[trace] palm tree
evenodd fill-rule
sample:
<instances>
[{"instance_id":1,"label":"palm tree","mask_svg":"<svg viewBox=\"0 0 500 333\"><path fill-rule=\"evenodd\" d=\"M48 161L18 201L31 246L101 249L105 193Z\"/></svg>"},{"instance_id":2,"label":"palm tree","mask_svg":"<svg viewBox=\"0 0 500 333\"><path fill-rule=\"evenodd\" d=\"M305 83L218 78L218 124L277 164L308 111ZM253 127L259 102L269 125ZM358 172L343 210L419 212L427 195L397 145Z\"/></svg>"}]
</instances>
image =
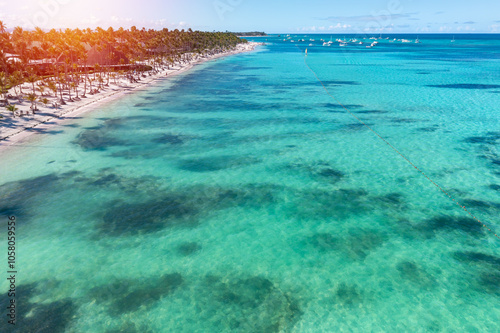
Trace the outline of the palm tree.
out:
<instances>
[{"instance_id":1,"label":"palm tree","mask_svg":"<svg viewBox=\"0 0 500 333\"><path fill-rule=\"evenodd\" d=\"M50 101L46 98L42 98L44 99L41 99L41 101L46 107L47 105L49 102Z\"/></svg>"},{"instance_id":2,"label":"palm tree","mask_svg":"<svg viewBox=\"0 0 500 333\"><path fill-rule=\"evenodd\" d=\"M32 93L35 94L35 84L38 80L39 79L36 74L32 74L28 76L27 81L28 82L32 84Z\"/></svg>"},{"instance_id":3,"label":"palm tree","mask_svg":"<svg viewBox=\"0 0 500 333\"><path fill-rule=\"evenodd\" d=\"M9 82L8 76L4 72L0 72L0 94L2 94L5 101L7 101L7 90L6 88Z\"/></svg>"},{"instance_id":4,"label":"palm tree","mask_svg":"<svg viewBox=\"0 0 500 333\"><path fill-rule=\"evenodd\" d=\"M31 106L30 108L34 114L35 111L38 111L36 104L37 97L36 94L32 93L30 93L29 95L28 93L27 99L31 102Z\"/></svg>"},{"instance_id":5,"label":"palm tree","mask_svg":"<svg viewBox=\"0 0 500 333\"><path fill-rule=\"evenodd\" d=\"M15 117L15 111L17 111L18 110L16 106L14 105L9 104L9 105L6 106L6 108L7 110L12 112L13 113L13 117Z\"/></svg>"},{"instance_id":6,"label":"palm tree","mask_svg":"<svg viewBox=\"0 0 500 333\"><path fill-rule=\"evenodd\" d=\"M49 89L53 91L55 96L56 98L57 96L57 92L58 90L56 85L53 81L49 81L47 84Z\"/></svg>"},{"instance_id":7,"label":"palm tree","mask_svg":"<svg viewBox=\"0 0 500 333\"><path fill-rule=\"evenodd\" d=\"M4 23L2 23L4 22L0 20L0 33L5 33L6 31L6 27Z\"/></svg>"}]
</instances>

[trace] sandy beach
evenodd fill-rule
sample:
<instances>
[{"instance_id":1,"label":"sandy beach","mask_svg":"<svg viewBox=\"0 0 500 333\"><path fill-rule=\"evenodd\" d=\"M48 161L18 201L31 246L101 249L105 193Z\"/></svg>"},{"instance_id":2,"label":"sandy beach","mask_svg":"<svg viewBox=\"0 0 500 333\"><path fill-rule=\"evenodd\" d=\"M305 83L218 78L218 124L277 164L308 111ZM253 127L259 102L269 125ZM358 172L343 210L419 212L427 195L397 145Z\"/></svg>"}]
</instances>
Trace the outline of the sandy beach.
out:
<instances>
[{"instance_id":1,"label":"sandy beach","mask_svg":"<svg viewBox=\"0 0 500 333\"><path fill-rule=\"evenodd\" d=\"M191 60L181 63L176 63L168 69L160 70L157 74L152 74L145 73L140 81L132 83L126 78L120 78L115 81L111 79L108 87L93 95L87 94L86 98L82 98L73 102L69 102L65 105L59 105L57 108L52 105L52 99L55 101L56 97L52 98L50 103L46 105L38 102L37 105L38 110L33 114L30 110L31 103L25 100L20 104L15 103L18 109L14 114L6 110L1 113L3 117L0 121L0 148L11 146L30 139L32 135L57 125L64 121L70 120L76 116L96 109L104 103L108 103L130 92L139 90L156 83L188 71L196 65L219 58L237 54L254 50L257 45L263 44L261 43L250 42L246 44L239 44L234 50L209 56L192 55ZM24 84L22 88L26 91L30 90L29 84ZM12 88L8 93L14 95L14 91ZM83 94L83 87L81 87L80 94Z\"/></svg>"}]
</instances>

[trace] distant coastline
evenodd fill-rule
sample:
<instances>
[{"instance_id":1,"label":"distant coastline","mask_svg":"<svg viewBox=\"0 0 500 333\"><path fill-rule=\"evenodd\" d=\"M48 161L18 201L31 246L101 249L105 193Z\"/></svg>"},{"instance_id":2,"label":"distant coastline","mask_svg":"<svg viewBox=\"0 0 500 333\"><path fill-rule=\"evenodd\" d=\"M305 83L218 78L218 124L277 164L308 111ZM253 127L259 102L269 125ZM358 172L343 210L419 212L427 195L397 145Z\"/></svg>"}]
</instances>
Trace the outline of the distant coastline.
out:
<instances>
[{"instance_id":1,"label":"distant coastline","mask_svg":"<svg viewBox=\"0 0 500 333\"><path fill-rule=\"evenodd\" d=\"M234 32L233 34L237 35L239 37L264 37L269 36L264 32L259 32L255 31L253 32Z\"/></svg>"}]
</instances>

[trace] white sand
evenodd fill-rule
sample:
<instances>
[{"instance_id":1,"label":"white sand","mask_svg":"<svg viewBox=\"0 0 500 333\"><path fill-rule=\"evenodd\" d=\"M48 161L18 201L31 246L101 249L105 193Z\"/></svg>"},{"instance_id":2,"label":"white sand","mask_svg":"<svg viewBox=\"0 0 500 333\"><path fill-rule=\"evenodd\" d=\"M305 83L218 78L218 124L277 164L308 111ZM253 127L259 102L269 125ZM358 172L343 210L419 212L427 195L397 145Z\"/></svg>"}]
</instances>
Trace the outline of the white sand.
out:
<instances>
[{"instance_id":1,"label":"white sand","mask_svg":"<svg viewBox=\"0 0 500 333\"><path fill-rule=\"evenodd\" d=\"M15 104L18 109L15 114L24 113L23 117L15 116L10 112L5 109L0 113L3 117L0 121L0 148L4 148L28 140L35 132L26 130L35 127L38 129L47 129L83 113L97 109L103 103L107 103L116 99L131 91L140 89L157 82L168 79L171 77L187 71L198 64L218 58L254 50L255 47L261 43L250 42L246 44L240 44L232 51L205 57L196 56L190 61L186 63L178 64L168 70L163 70L156 74L150 76L146 73L146 78L142 77L137 83L131 83L125 78L117 79L116 85L113 78L110 79L109 86L94 95L88 94L89 87L87 83L87 98L83 98L79 101L69 102L65 105L53 109L52 104L57 98L53 96L47 98L51 101L46 106L37 101L37 107L39 110L33 116L30 110L31 103L25 99L22 104ZM23 92L32 92L31 84L25 83L23 86ZM83 95L83 85L80 83L79 95ZM8 93L15 95L13 89ZM93 89L97 87L94 83ZM73 92L72 97L76 97ZM69 98L66 94L65 99Z\"/></svg>"}]
</instances>

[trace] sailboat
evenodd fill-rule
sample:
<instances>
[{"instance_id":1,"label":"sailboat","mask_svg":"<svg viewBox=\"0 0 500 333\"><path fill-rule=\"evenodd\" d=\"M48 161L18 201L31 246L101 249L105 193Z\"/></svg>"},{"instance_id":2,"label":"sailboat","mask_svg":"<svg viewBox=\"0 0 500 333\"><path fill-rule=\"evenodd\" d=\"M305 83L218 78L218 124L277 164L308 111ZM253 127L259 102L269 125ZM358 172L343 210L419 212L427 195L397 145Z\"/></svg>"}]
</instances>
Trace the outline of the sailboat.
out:
<instances>
[{"instance_id":1,"label":"sailboat","mask_svg":"<svg viewBox=\"0 0 500 333\"><path fill-rule=\"evenodd\" d=\"M454 43L455 41L454 35L453 38L451 41L451 43Z\"/></svg>"}]
</instances>

